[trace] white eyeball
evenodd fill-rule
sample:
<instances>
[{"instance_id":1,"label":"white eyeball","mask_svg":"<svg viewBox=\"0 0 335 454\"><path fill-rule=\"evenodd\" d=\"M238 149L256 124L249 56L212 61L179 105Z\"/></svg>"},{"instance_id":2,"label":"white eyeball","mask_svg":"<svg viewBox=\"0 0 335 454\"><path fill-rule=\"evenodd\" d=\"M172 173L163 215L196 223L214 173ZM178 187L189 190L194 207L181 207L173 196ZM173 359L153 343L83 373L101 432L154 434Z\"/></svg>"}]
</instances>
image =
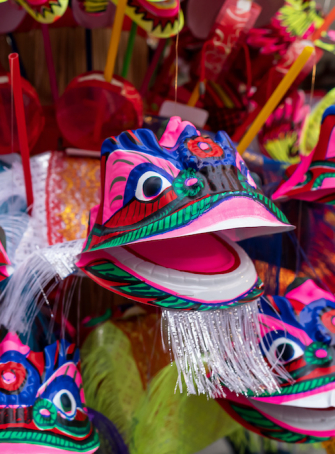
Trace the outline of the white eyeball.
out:
<instances>
[{"instance_id":1,"label":"white eyeball","mask_svg":"<svg viewBox=\"0 0 335 454\"><path fill-rule=\"evenodd\" d=\"M54 404L61 413L69 419L74 419L72 418L76 415L76 411L77 407L75 399L70 391L63 389L57 393L53 399Z\"/></svg>"},{"instance_id":2,"label":"white eyeball","mask_svg":"<svg viewBox=\"0 0 335 454\"><path fill-rule=\"evenodd\" d=\"M284 337L281 337L274 340L269 350L270 355L279 360L280 364L285 364L289 362L302 356L304 352L299 344L288 338Z\"/></svg>"},{"instance_id":3,"label":"white eyeball","mask_svg":"<svg viewBox=\"0 0 335 454\"><path fill-rule=\"evenodd\" d=\"M155 198L160 194L166 189L171 186L171 183L164 177L158 173L152 171L148 171L143 174L139 179L137 185L135 193L136 198L141 201L149 201Z\"/></svg>"}]
</instances>

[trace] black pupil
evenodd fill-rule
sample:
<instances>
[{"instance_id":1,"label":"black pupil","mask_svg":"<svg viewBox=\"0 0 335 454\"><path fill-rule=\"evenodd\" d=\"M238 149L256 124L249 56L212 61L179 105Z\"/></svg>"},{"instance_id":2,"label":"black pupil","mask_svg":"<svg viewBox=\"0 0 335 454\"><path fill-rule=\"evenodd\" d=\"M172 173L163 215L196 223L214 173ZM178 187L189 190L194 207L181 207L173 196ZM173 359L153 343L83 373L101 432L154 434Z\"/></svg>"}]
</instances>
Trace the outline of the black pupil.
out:
<instances>
[{"instance_id":1,"label":"black pupil","mask_svg":"<svg viewBox=\"0 0 335 454\"><path fill-rule=\"evenodd\" d=\"M71 411L72 407L71 399L69 397L67 393L63 393L60 398L61 403L64 411L67 412Z\"/></svg>"},{"instance_id":2,"label":"black pupil","mask_svg":"<svg viewBox=\"0 0 335 454\"><path fill-rule=\"evenodd\" d=\"M151 177L150 177L144 182L143 187L143 192L146 198L157 196L161 191L162 185L162 179L159 177L153 176Z\"/></svg>"},{"instance_id":3,"label":"black pupil","mask_svg":"<svg viewBox=\"0 0 335 454\"><path fill-rule=\"evenodd\" d=\"M276 349L276 355L278 359L279 357L281 361L290 361L294 356L294 349L292 345L287 343L283 343L279 345L278 345Z\"/></svg>"}]
</instances>

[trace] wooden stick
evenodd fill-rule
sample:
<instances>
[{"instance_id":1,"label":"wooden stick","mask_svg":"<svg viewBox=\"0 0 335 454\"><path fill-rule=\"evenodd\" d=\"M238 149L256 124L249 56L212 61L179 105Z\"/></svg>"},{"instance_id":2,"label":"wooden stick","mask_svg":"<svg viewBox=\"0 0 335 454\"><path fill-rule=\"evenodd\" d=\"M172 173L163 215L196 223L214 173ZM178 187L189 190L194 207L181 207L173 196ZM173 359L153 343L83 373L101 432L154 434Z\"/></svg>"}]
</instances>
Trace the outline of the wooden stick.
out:
<instances>
[{"instance_id":1,"label":"wooden stick","mask_svg":"<svg viewBox=\"0 0 335 454\"><path fill-rule=\"evenodd\" d=\"M130 64L133 52L135 41L137 30L137 24L134 22L132 22L131 28L128 39L127 47L125 55L123 65L122 72L121 74L124 79L126 79L128 74Z\"/></svg>"},{"instance_id":2,"label":"wooden stick","mask_svg":"<svg viewBox=\"0 0 335 454\"><path fill-rule=\"evenodd\" d=\"M107 82L111 82L114 72L115 65L117 53L118 48L122 29L123 21L127 4L127 0L118 0L118 2L114 22L108 52L106 64L104 74L105 79Z\"/></svg>"}]
</instances>

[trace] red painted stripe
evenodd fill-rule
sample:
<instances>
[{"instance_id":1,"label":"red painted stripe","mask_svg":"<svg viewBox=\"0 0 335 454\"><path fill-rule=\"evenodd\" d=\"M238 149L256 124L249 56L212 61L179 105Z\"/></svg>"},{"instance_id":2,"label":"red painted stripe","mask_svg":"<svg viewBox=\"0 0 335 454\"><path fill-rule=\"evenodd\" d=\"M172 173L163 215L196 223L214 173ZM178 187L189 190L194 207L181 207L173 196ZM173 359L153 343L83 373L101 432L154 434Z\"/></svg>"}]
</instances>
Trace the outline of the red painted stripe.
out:
<instances>
[{"instance_id":1,"label":"red painted stripe","mask_svg":"<svg viewBox=\"0 0 335 454\"><path fill-rule=\"evenodd\" d=\"M160 198L159 203L159 209L161 209L166 206L167 203L166 196L164 195Z\"/></svg>"},{"instance_id":2,"label":"red painted stripe","mask_svg":"<svg viewBox=\"0 0 335 454\"><path fill-rule=\"evenodd\" d=\"M153 203L147 203L146 206L146 214L144 215L148 216L152 213Z\"/></svg>"}]
</instances>

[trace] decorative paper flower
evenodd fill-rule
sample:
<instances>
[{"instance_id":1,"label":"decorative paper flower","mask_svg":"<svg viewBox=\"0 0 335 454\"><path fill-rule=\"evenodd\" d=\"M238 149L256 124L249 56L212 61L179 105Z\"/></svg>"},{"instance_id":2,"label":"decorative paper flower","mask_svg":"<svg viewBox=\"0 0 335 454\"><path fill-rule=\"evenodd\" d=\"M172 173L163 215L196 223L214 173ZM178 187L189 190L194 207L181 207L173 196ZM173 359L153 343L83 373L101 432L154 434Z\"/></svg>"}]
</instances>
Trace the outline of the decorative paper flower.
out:
<instances>
[{"instance_id":1,"label":"decorative paper flower","mask_svg":"<svg viewBox=\"0 0 335 454\"><path fill-rule=\"evenodd\" d=\"M196 137L197 138L191 139L187 142L187 146L190 152L195 155L201 158L212 157L221 157L223 154L223 149L216 143L210 138Z\"/></svg>"}]
</instances>

